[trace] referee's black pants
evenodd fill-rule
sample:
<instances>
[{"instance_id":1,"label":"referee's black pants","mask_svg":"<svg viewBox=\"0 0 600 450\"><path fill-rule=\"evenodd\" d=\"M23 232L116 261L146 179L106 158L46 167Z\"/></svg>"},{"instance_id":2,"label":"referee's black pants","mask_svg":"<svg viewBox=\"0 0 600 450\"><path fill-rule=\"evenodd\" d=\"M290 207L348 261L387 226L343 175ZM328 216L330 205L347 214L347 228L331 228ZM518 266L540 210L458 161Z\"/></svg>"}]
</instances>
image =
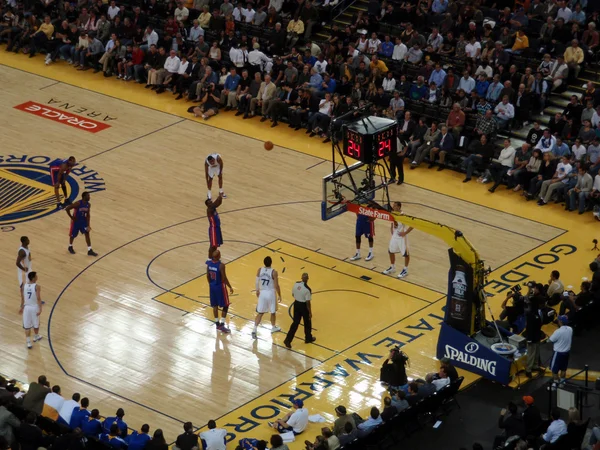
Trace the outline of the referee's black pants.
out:
<instances>
[{"instance_id":1,"label":"referee's black pants","mask_svg":"<svg viewBox=\"0 0 600 450\"><path fill-rule=\"evenodd\" d=\"M293 304L293 322L288 332L285 341L290 345L295 335L301 320L303 320L304 326L305 338L305 342L309 343L313 341L311 332L312 328L311 329L312 324L311 321L308 307L306 303L302 302L295 301Z\"/></svg>"}]
</instances>

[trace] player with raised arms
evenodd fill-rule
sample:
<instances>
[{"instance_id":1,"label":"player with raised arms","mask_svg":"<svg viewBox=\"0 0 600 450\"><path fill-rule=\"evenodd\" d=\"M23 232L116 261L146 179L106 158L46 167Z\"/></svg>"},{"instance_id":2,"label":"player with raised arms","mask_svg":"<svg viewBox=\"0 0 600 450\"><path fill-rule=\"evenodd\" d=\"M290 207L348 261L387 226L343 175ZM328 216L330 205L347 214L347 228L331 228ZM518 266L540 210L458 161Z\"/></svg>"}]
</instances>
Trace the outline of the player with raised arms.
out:
<instances>
[{"instance_id":1,"label":"player with raised arms","mask_svg":"<svg viewBox=\"0 0 600 450\"><path fill-rule=\"evenodd\" d=\"M264 258L264 267L258 269L257 274L255 287L258 300L256 311L257 315L255 319L255 325L252 334L252 338L257 339L257 330L262 318L265 313L271 313L271 323L272 325L271 332L274 333L282 329L276 325L276 317L277 305L276 294L279 302L282 301L277 271L272 268L272 258L268 256Z\"/></svg>"},{"instance_id":2,"label":"player with raised arms","mask_svg":"<svg viewBox=\"0 0 600 450\"><path fill-rule=\"evenodd\" d=\"M28 281L22 286L21 305L18 313L23 315L23 327L25 331L27 348L32 349L31 334L32 327L34 331L34 337L33 342L37 342L43 338L39 333L40 323L39 317L42 311L41 287L37 283L38 278L36 272L32 271L27 274Z\"/></svg>"},{"instance_id":3,"label":"player with raised arms","mask_svg":"<svg viewBox=\"0 0 600 450\"><path fill-rule=\"evenodd\" d=\"M90 195L88 192L84 192L80 200L66 207L65 210L71 220L69 235L70 237L68 250L71 254L75 254L73 247L74 240L80 232L84 234L88 248L88 255L95 257L99 255L93 251L91 244L90 231L91 233L91 212Z\"/></svg>"},{"instance_id":4,"label":"player with raised arms","mask_svg":"<svg viewBox=\"0 0 600 450\"><path fill-rule=\"evenodd\" d=\"M225 264L220 261L221 255L218 249L211 247L212 253L209 249L210 259L206 261L207 269L207 279L209 286L210 305L213 309L214 316L216 324L216 329L224 333L231 333L230 329L225 326L225 319L230 304L229 297L234 291L226 275ZM221 319L219 319L219 308L221 308ZM229 293L227 290L229 287Z\"/></svg>"},{"instance_id":5,"label":"player with raised arms","mask_svg":"<svg viewBox=\"0 0 600 450\"><path fill-rule=\"evenodd\" d=\"M394 221L391 225L391 236L388 250L391 266L382 272L385 274L392 274L395 270L395 266L396 254L401 254L404 258L404 267L398 276L398 278L405 278L408 274L408 267L410 259L408 239L407 236L413 229L400 222ZM402 206L401 202L394 202L392 207L393 211L397 212L402 214Z\"/></svg>"},{"instance_id":6,"label":"player with raised arms","mask_svg":"<svg viewBox=\"0 0 600 450\"><path fill-rule=\"evenodd\" d=\"M219 194L219 196L214 202L209 198L204 202L207 207L207 217L209 221L209 227L208 231L209 235L210 247L216 248L222 245L223 243L220 220L217 209L222 203L222 194Z\"/></svg>"},{"instance_id":7,"label":"player with raised arms","mask_svg":"<svg viewBox=\"0 0 600 450\"><path fill-rule=\"evenodd\" d=\"M72 168L77 164L74 156L71 156L67 159L56 159L50 163L50 170L51 182L54 188L54 192L57 203L57 208L63 207L69 204L69 200L67 195L66 180ZM62 205L60 201L59 186L61 187L65 200Z\"/></svg>"},{"instance_id":8,"label":"player with raised arms","mask_svg":"<svg viewBox=\"0 0 600 450\"><path fill-rule=\"evenodd\" d=\"M224 198L226 198L223 189L223 170L224 166L223 161L220 155L215 153L208 156L205 161L205 173L208 191L207 194L207 198L210 199L212 198L211 188L212 190L212 182L214 177L218 177L219 191L219 195Z\"/></svg>"},{"instance_id":9,"label":"player with raised arms","mask_svg":"<svg viewBox=\"0 0 600 450\"><path fill-rule=\"evenodd\" d=\"M375 219L361 214L357 214L356 229L355 235L356 243L356 254L350 258L350 261L355 261L361 259L360 248L361 250L361 237L364 235L368 239L369 245L369 252L364 261L371 261L374 258L373 251L375 231L374 222Z\"/></svg>"}]
</instances>

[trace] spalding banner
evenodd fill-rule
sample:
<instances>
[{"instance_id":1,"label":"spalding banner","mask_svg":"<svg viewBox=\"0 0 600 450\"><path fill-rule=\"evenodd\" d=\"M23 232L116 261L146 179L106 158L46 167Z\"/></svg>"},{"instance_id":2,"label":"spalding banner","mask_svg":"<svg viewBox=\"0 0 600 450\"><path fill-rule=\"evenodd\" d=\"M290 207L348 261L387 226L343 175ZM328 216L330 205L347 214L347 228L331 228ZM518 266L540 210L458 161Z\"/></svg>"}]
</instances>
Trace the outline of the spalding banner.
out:
<instances>
[{"instance_id":1,"label":"spalding banner","mask_svg":"<svg viewBox=\"0 0 600 450\"><path fill-rule=\"evenodd\" d=\"M511 361L503 356L497 354L489 348L478 342L466 335L454 329L446 323L442 323L437 348L437 359L449 358L455 366L483 376L485 378L505 384L510 383L510 373Z\"/></svg>"}]
</instances>

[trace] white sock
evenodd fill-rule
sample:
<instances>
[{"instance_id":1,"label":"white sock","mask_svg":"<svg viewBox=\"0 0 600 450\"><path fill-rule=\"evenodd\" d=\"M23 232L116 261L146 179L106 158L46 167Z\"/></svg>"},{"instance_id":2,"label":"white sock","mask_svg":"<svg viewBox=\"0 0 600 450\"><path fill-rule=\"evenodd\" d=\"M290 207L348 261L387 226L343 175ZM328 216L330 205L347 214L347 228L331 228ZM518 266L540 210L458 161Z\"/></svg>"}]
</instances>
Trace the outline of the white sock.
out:
<instances>
[{"instance_id":1,"label":"white sock","mask_svg":"<svg viewBox=\"0 0 600 450\"><path fill-rule=\"evenodd\" d=\"M254 326L253 331L255 333L257 333L257 326Z\"/></svg>"},{"instance_id":2,"label":"white sock","mask_svg":"<svg viewBox=\"0 0 600 450\"><path fill-rule=\"evenodd\" d=\"M369 249L369 254L372 254L373 253L373 249L371 246Z\"/></svg>"},{"instance_id":3,"label":"white sock","mask_svg":"<svg viewBox=\"0 0 600 450\"><path fill-rule=\"evenodd\" d=\"M408 271L408 267L406 266L404 266L403 271Z\"/></svg>"},{"instance_id":4,"label":"white sock","mask_svg":"<svg viewBox=\"0 0 600 450\"><path fill-rule=\"evenodd\" d=\"M391 264L390 267L390 268L394 270L395 268L395 264Z\"/></svg>"},{"instance_id":5,"label":"white sock","mask_svg":"<svg viewBox=\"0 0 600 450\"><path fill-rule=\"evenodd\" d=\"M210 190L207 192L207 197L208 199L212 199L212 194Z\"/></svg>"},{"instance_id":6,"label":"white sock","mask_svg":"<svg viewBox=\"0 0 600 450\"><path fill-rule=\"evenodd\" d=\"M92 247L90 246L88 246L88 251L91 251L92 249Z\"/></svg>"},{"instance_id":7,"label":"white sock","mask_svg":"<svg viewBox=\"0 0 600 450\"><path fill-rule=\"evenodd\" d=\"M220 188L219 191L220 194L223 194L224 190L223 192L223 189Z\"/></svg>"},{"instance_id":8,"label":"white sock","mask_svg":"<svg viewBox=\"0 0 600 450\"><path fill-rule=\"evenodd\" d=\"M360 256L360 249L357 249L356 252L355 256L356 255Z\"/></svg>"},{"instance_id":9,"label":"white sock","mask_svg":"<svg viewBox=\"0 0 600 450\"><path fill-rule=\"evenodd\" d=\"M73 244L69 244L69 248L72 248L73 246Z\"/></svg>"},{"instance_id":10,"label":"white sock","mask_svg":"<svg viewBox=\"0 0 600 450\"><path fill-rule=\"evenodd\" d=\"M28 337L27 336L26 341L29 345L31 342L31 341L30 337Z\"/></svg>"}]
</instances>

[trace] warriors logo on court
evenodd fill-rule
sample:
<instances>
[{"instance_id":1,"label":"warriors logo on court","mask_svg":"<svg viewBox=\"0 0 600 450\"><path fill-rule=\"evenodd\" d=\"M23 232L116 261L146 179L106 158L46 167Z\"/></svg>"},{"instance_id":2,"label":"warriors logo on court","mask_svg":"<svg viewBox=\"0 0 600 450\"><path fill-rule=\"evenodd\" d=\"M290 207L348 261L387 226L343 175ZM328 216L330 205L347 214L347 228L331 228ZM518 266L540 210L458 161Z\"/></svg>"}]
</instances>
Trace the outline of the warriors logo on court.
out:
<instances>
[{"instance_id":1,"label":"warriors logo on court","mask_svg":"<svg viewBox=\"0 0 600 450\"><path fill-rule=\"evenodd\" d=\"M56 159L48 156L30 155L8 155L0 157L0 226L11 225L43 217L58 211L50 174L49 164ZM97 172L83 164L78 164L71 171L66 180L67 196L71 201L75 201L84 190L92 194L105 190L105 182Z\"/></svg>"}]
</instances>

